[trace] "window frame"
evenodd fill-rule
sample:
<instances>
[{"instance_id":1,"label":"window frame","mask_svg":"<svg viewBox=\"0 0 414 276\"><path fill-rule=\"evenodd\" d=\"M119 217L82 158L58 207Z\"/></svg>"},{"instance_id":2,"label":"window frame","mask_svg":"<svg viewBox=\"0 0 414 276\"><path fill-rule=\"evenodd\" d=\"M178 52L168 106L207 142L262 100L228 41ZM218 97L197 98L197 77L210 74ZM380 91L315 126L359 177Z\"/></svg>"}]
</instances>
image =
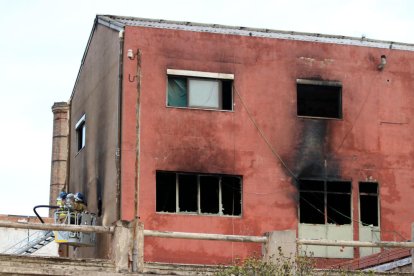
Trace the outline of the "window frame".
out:
<instances>
[{"instance_id":1,"label":"window frame","mask_svg":"<svg viewBox=\"0 0 414 276\"><path fill-rule=\"evenodd\" d=\"M211 72L197 71L185 70L171 69L167 69L166 86L166 100L165 104L167 108L190 109L205 110L230 112L234 111L234 93L233 88L234 78L234 74L222 73ZM190 106L189 101L189 96L191 92L189 89L189 84L191 80L207 80L218 81L219 88L217 96L219 100L218 107L216 108L212 107L200 106ZM178 77L185 78L187 85L187 106L177 106L169 105L168 100L168 85L169 77ZM231 81L231 89L230 93L231 99L231 104L230 109L223 109L223 81Z\"/></svg>"},{"instance_id":2,"label":"window frame","mask_svg":"<svg viewBox=\"0 0 414 276\"><path fill-rule=\"evenodd\" d=\"M362 211L361 197L368 196L376 197L377 219L377 225L373 225L373 227L376 227L380 229L381 221L381 210L380 201L381 203L380 196L380 186L379 182L375 181L359 181L358 184L358 209L359 220L363 226L369 226L372 224L368 224L362 221L362 214L361 209ZM369 183L376 184L376 192L361 192L361 184L366 184L364 183Z\"/></svg>"},{"instance_id":3,"label":"window frame","mask_svg":"<svg viewBox=\"0 0 414 276\"><path fill-rule=\"evenodd\" d=\"M298 224L321 225L353 225L354 218L353 217L353 211L352 196L353 192L352 181L348 180L340 179L330 179L308 178L300 178L299 181L298 191L299 195L298 206ZM301 211L301 193L317 193L323 195L323 210L318 211L323 211L324 223L302 222ZM338 224L329 222L328 209L328 196L333 194L344 195L349 195L349 207L350 211L349 218L350 222L348 223ZM311 190L313 189L306 190L302 190L300 186L300 181L315 181L323 183L323 190ZM328 191L328 184L335 182L345 182L349 184L350 192L332 191ZM308 202L306 203L309 205L311 204Z\"/></svg>"},{"instance_id":4,"label":"window frame","mask_svg":"<svg viewBox=\"0 0 414 276\"><path fill-rule=\"evenodd\" d=\"M83 114L80 119L79 119L75 125L76 141L76 146L77 152L80 152L86 145L86 114Z\"/></svg>"},{"instance_id":5,"label":"window frame","mask_svg":"<svg viewBox=\"0 0 414 276\"><path fill-rule=\"evenodd\" d=\"M338 81L321 80L301 79L296 79L296 114L298 118L322 119L331 120L343 120L343 87L342 82ZM339 88L338 103L339 108L338 113L338 117L313 116L305 115L299 115L299 107L298 109L299 104L298 85L306 85L319 86L323 87L326 86L331 87L335 87Z\"/></svg>"},{"instance_id":6,"label":"window frame","mask_svg":"<svg viewBox=\"0 0 414 276\"><path fill-rule=\"evenodd\" d=\"M212 216L223 217L232 217L241 218L243 214L243 177L240 175L216 174L202 173L180 172L174 171L169 171L157 170L156 173L166 173L175 174L175 211L172 212L168 211L157 211L157 186L155 191L156 197L155 196L156 214L185 215ZM240 183L240 215L234 215L224 214L223 210L224 210L223 198L222 177L233 177L238 179ZM197 211L193 212L189 211L180 211L180 199L179 188L180 190L179 177L183 175L194 176L197 178ZM200 178L204 176L209 177L215 177L219 178L218 185L218 213L209 213L201 211L201 183Z\"/></svg>"}]
</instances>

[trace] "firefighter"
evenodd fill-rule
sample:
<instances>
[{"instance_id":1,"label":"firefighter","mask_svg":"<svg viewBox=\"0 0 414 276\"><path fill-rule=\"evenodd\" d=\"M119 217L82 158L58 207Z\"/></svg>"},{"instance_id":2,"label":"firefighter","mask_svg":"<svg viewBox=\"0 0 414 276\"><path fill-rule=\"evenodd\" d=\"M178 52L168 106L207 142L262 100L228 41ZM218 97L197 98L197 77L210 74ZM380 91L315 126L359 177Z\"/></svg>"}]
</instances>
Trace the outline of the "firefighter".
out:
<instances>
[{"instance_id":1,"label":"firefighter","mask_svg":"<svg viewBox=\"0 0 414 276\"><path fill-rule=\"evenodd\" d=\"M64 209L65 210L64 215L64 219L63 221L69 224L74 224L76 223L75 206L75 195L72 193L68 193L66 197ZM67 217L68 215L69 217L69 218Z\"/></svg>"},{"instance_id":2,"label":"firefighter","mask_svg":"<svg viewBox=\"0 0 414 276\"><path fill-rule=\"evenodd\" d=\"M80 213L88 211L86 209L87 205L84 199L84 195L82 193L78 192L79 193L76 193L74 197L75 198L74 211Z\"/></svg>"},{"instance_id":3,"label":"firefighter","mask_svg":"<svg viewBox=\"0 0 414 276\"><path fill-rule=\"evenodd\" d=\"M59 195L56 200L56 205L59 207L57 211L57 216L55 219L60 223L64 223L65 220L67 216L65 210L66 212L66 203L67 193L63 191L59 194Z\"/></svg>"},{"instance_id":4,"label":"firefighter","mask_svg":"<svg viewBox=\"0 0 414 276\"><path fill-rule=\"evenodd\" d=\"M59 194L59 195L56 200L57 200L56 205L60 207L59 210L64 210L65 203L67 195L67 193L63 191Z\"/></svg>"},{"instance_id":5,"label":"firefighter","mask_svg":"<svg viewBox=\"0 0 414 276\"><path fill-rule=\"evenodd\" d=\"M82 213L85 213L86 211L86 204L84 199L84 195L81 193L79 192L75 194L74 199L75 199L74 204L74 208L76 220L76 224L81 224L82 222Z\"/></svg>"},{"instance_id":6,"label":"firefighter","mask_svg":"<svg viewBox=\"0 0 414 276\"><path fill-rule=\"evenodd\" d=\"M68 210L72 212L73 210L74 212L75 198L74 194L70 193L68 194L67 194L65 202L65 206L66 210Z\"/></svg>"}]
</instances>

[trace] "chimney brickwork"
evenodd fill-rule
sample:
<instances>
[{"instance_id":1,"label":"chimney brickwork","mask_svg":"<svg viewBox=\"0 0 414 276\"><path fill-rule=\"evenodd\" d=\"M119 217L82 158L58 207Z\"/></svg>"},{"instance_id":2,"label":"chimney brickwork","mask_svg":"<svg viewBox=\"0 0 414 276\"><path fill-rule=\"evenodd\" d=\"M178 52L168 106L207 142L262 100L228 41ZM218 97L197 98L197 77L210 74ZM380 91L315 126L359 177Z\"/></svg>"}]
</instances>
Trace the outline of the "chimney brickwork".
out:
<instances>
[{"instance_id":1,"label":"chimney brickwork","mask_svg":"<svg viewBox=\"0 0 414 276\"><path fill-rule=\"evenodd\" d=\"M65 102L57 102L52 106L53 118L53 135L52 150L51 171L50 194L49 205L56 205L56 199L60 192L64 190L65 188L67 172L68 148L69 120L69 105ZM53 215L54 210L50 210L49 216Z\"/></svg>"}]
</instances>

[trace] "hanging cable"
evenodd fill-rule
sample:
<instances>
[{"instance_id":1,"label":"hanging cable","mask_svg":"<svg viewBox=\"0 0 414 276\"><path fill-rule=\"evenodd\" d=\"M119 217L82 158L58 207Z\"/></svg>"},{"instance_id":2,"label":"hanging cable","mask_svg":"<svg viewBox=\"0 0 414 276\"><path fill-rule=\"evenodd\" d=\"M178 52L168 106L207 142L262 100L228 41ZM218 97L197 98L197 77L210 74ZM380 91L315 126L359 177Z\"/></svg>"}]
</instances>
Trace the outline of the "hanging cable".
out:
<instances>
[{"instance_id":1,"label":"hanging cable","mask_svg":"<svg viewBox=\"0 0 414 276\"><path fill-rule=\"evenodd\" d=\"M294 179L297 183L298 180L296 176L283 160L270 143L264 134L262 130L258 125L256 121L255 121L243 99L233 84L233 89L239 98L242 104L242 105L246 111L249 118L259 133L261 137L269 148L274 156L276 157L283 166Z\"/></svg>"},{"instance_id":2,"label":"hanging cable","mask_svg":"<svg viewBox=\"0 0 414 276\"><path fill-rule=\"evenodd\" d=\"M346 132L338 147L333 151L332 155L336 154L340 149L343 145L348 136L352 131L362 112L365 106L367 101L373 90L372 88L371 91L369 91L364 99L362 104L354 120L351 125L350 129Z\"/></svg>"},{"instance_id":3,"label":"hanging cable","mask_svg":"<svg viewBox=\"0 0 414 276\"><path fill-rule=\"evenodd\" d=\"M320 213L324 216L325 216L325 215L324 211L321 210L315 206L307 200L306 199L302 197L301 199L303 200L309 205ZM332 221L336 224L338 224L333 220L334 219L328 218Z\"/></svg>"}]
</instances>

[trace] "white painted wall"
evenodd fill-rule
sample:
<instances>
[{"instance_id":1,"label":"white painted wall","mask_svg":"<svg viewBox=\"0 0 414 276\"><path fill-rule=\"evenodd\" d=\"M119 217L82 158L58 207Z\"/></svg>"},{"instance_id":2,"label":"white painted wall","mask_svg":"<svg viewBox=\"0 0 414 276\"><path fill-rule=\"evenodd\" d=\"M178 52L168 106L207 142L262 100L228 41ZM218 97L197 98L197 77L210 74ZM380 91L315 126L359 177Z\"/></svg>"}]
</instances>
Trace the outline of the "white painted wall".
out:
<instances>
[{"instance_id":1,"label":"white painted wall","mask_svg":"<svg viewBox=\"0 0 414 276\"><path fill-rule=\"evenodd\" d=\"M19 242L25 240L21 245L27 244L29 236L38 231L39 230L12 229L14 228L0 228L0 254L6 250ZM42 256L58 256L58 245L53 240L52 242L35 252L33 255Z\"/></svg>"},{"instance_id":2,"label":"white painted wall","mask_svg":"<svg viewBox=\"0 0 414 276\"><path fill-rule=\"evenodd\" d=\"M336 240L340 240L353 241L353 228L352 224L346 225L322 224L310 224L300 223L298 229L298 235L299 239L319 239ZM303 245L301 248L302 254L311 255L315 257L334 258L353 258L353 247L328 246Z\"/></svg>"}]
</instances>

